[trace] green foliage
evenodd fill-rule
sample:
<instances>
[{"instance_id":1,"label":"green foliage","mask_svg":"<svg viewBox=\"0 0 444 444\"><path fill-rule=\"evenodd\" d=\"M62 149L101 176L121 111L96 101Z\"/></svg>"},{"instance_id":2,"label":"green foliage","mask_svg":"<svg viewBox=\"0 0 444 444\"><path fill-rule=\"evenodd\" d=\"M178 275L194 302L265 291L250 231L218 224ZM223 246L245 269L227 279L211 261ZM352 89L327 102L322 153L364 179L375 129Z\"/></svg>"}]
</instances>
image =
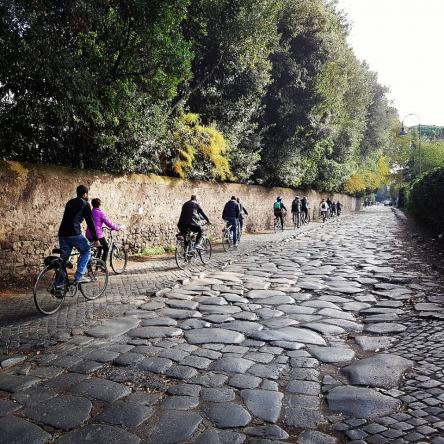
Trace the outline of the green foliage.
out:
<instances>
[{"instance_id":1,"label":"green foliage","mask_svg":"<svg viewBox=\"0 0 444 444\"><path fill-rule=\"evenodd\" d=\"M415 143L414 136L402 140L395 133L398 119L386 96L387 90L378 83L377 76L358 60L347 43L348 24L331 0L131 0L125 2L97 0L60 2L21 0L4 0L0 5L0 158L59 164L118 172L137 172L167 174L193 179L241 182L316 188L330 192L343 190L359 194L376 190L388 176L381 169L380 159L386 158L400 185L415 173L415 158L411 156L410 145ZM439 152L429 149L427 160L431 167L441 162ZM424 134L437 134L437 129L424 127Z\"/></svg>"},{"instance_id":2,"label":"green foliage","mask_svg":"<svg viewBox=\"0 0 444 444\"><path fill-rule=\"evenodd\" d=\"M442 234L444 230L444 207L441 203L444 192L444 168L442 167L433 170L414 180L410 186L409 195L409 206L416 217L426 223L431 227L435 229Z\"/></svg>"},{"instance_id":3,"label":"green foliage","mask_svg":"<svg viewBox=\"0 0 444 444\"><path fill-rule=\"evenodd\" d=\"M96 0L92 1L80 0L65 2L18 0L4 0L0 6L0 40L2 47L0 62L0 96L9 98L0 102L0 152L3 157L48 163L62 163L69 166L100 168L113 171L146 171L154 168L162 154L163 140L166 136L165 106L176 94L177 87L190 76L191 47L179 30L185 16L188 0L132 0L125 2Z\"/></svg>"}]
</instances>

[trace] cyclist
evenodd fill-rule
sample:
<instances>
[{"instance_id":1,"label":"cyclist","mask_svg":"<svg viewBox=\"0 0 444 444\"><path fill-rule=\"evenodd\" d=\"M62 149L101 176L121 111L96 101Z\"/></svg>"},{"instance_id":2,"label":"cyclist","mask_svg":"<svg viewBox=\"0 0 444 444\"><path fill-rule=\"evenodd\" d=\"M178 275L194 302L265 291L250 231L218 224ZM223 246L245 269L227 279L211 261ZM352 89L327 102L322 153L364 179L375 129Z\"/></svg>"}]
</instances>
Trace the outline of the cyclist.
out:
<instances>
[{"instance_id":1,"label":"cyclist","mask_svg":"<svg viewBox=\"0 0 444 444\"><path fill-rule=\"evenodd\" d=\"M74 278L76 283L83 283L90 282L90 279L84 275L91 255L91 247L90 243L86 237L82 235L81 229L81 225L84 219L90 231L91 237L91 242L97 243L97 236L92 214L91 208L88 202L88 195L89 191L87 187L83 185L79 185L76 190L77 197L68 201L66 205L58 233L60 250L63 251L61 255L64 261L65 266L74 246L80 253L76 272Z\"/></svg>"},{"instance_id":2,"label":"cyclist","mask_svg":"<svg viewBox=\"0 0 444 444\"><path fill-rule=\"evenodd\" d=\"M337 215L340 216L342 209L342 205L338 200L336 203L337 211Z\"/></svg>"},{"instance_id":3,"label":"cyclist","mask_svg":"<svg viewBox=\"0 0 444 444\"><path fill-rule=\"evenodd\" d=\"M332 200L331 207L331 216L336 216L337 206L335 202L333 201Z\"/></svg>"},{"instance_id":4,"label":"cyclist","mask_svg":"<svg viewBox=\"0 0 444 444\"><path fill-rule=\"evenodd\" d=\"M297 221L297 227L301 226L300 225L300 219L302 210L302 206L301 201L299 196L296 196L292 203L291 211L293 216L293 222Z\"/></svg>"},{"instance_id":5,"label":"cyclist","mask_svg":"<svg viewBox=\"0 0 444 444\"><path fill-rule=\"evenodd\" d=\"M301 207L302 211L304 214L305 220L308 221L309 206L308 199L305 195L301 200Z\"/></svg>"},{"instance_id":6,"label":"cyclist","mask_svg":"<svg viewBox=\"0 0 444 444\"><path fill-rule=\"evenodd\" d=\"M101 247L100 246L99 257L101 254L101 259L106 263L107 258L109 250L109 246L107 241L103 232L103 224L112 230L118 231L124 228L112 223L108 218L104 211L100 208L101 204L101 200L98 198L94 198L91 202L93 208L92 211L92 217L93 219L97 237ZM86 236L90 241L92 238L91 233L88 227L86 231Z\"/></svg>"},{"instance_id":7,"label":"cyclist","mask_svg":"<svg viewBox=\"0 0 444 444\"><path fill-rule=\"evenodd\" d=\"M239 205L240 210L239 223L239 229L241 234L243 231L244 217L244 213L247 217L248 215L248 213L246 209L240 201L240 198L238 197L237 196L236 200Z\"/></svg>"},{"instance_id":8,"label":"cyclist","mask_svg":"<svg viewBox=\"0 0 444 444\"><path fill-rule=\"evenodd\" d=\"M273 207L274 215L275 217L280 219L282 229L283 231L284 225L284 218L283 220L284 215L284 211L288 211L282 201L282 198L279 196L277 196L276 200L274 203Z\"/></svg>"},{"instance_id":9,"label":"cyclist","mask_svg":"<svg viewBox=\"0 0 444 444\"><path fill-rule=\"evenodd\" d=\"M324 199L322 199L320 206L320 212L323 219L323 222L325 222L329 208L329 206L326 200Z\"/></svg>"},{"instance_id":10,"label":"cyclist","mask_svg":"<svg viewBox=\"0 0 444 444\"><path fill-rule=\"evenodd\" d=\"M177 225L181 234L185 237L188 230L197 233L196 240L195 249L202 249L201 243L202 235L201 219L206 220L209 225L210 221L200 206L197 202L197 195L192 195L189 201L188 201L183 204L179 220Z\"/></svg>"},{"instance_id":11,"label":"cyclist","mask_svg":"<svg viewBox=\"0 0 444 444\"><path fill-rule=\"evenodd\" d=\"M235 196L232 196L230 200L225 204L222 215L223 220L227 222L231 226L231 230L233 241L234 246L237 246L239 244L238 233L237 234L239 220L240 216L240 207L237 201Z\"/></svg>"}]
</instances>

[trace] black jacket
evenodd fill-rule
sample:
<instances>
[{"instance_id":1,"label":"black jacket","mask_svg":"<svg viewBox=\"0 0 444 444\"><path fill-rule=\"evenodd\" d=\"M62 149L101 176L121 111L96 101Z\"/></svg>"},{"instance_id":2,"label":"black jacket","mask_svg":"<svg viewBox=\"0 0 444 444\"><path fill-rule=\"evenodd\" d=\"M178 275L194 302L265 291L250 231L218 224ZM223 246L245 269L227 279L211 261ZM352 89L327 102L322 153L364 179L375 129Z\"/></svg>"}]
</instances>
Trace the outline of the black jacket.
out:
<instances>
[{"instance_id":1,"label":"black jacket","mask_svg":"<svg viewBox=\"0 0 444 444\"><path fill-rule=\"evenodd\" d=\"M292 212L295 213L301 212L301 201L298 199L294 199L292 202Z\"/></svg>"},{"instance_id":2,"label":"black jacket","mask_svg":"<svg viewBox=\"0 0 444 444\"><path fill-rule=\"evenodd\" d=\"M81 198L77 197L67 202L59 229L58 234L59 237L65 237L76 236L82 234L81 226L84 219L92 235L92 241L97 240L96 232L92 216L91 208L88 202Z\"/></svg>"},{"instance_id":3,"label":"black jacket","mask_svg":"<svg viewBox=\"0 0 444 444\"><path fill-rule=\"evenodd\" d=\"M238 219L240 215L240 207L236 200L231 199L231 200L226 203L224 208L223 210L222 217L223 219L234 218Z\"/></svg>"},{"instance_id":4,"label":"black jacket","mask_svg":"<svg viewBox=\"0 0 444 444\"><path fill-rule=\"evenodd\" d=\"M203 219L209 223L209 219L196 201L190 200L183 204L179 220L178 225L200 225L200 221Z\"/></svg>"}]
</instances>

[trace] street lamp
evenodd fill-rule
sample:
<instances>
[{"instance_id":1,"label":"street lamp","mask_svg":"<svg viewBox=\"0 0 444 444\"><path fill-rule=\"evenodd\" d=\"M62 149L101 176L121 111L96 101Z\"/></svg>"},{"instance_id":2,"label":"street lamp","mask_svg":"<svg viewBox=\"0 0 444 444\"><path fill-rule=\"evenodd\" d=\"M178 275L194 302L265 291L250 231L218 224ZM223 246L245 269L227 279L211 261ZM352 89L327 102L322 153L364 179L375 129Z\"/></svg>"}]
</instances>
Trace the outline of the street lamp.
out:
<instances>
[{"instance_id":1,"label":"street lamp","mask_svg":"<svg viewBox=\"0 0 444 444\"><path fill-rule=\"evenodd\" d=\"M404 125L404 121L409 117L416 117L418 121L418 141L419 163L419 173L421 176L422 170L422 164L421 143L421 120L420 118L417 114L411 113L405 116L402 120L401 125L400 136L405 136L408 134L406 130Z\"/></svg>"}]
</instances>

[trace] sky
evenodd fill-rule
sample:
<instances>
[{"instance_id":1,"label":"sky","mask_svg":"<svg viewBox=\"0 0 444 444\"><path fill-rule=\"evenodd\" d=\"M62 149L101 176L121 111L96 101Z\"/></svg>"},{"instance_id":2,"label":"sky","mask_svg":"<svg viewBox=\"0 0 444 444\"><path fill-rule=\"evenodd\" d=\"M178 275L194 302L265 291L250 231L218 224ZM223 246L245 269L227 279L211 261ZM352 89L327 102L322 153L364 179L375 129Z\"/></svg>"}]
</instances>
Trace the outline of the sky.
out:
<instances>
[{"instance_id":1,"label":"sky","mask_svg":"<svg viewBox=\"0 0 444 444\"><path fill-rule=\"evenodd\" d=\"M372 70L378 73L379 81L390 88L390 96L402 120L407 114L414 113L419 116L422 124L444 125L444 0L338 0L338 8L346 12L352 26L349 42L358 58L367 62ZM416 125L419 121L414 117L410 117L405 120L407 126Z\"/></svg>"}]
</instances>

